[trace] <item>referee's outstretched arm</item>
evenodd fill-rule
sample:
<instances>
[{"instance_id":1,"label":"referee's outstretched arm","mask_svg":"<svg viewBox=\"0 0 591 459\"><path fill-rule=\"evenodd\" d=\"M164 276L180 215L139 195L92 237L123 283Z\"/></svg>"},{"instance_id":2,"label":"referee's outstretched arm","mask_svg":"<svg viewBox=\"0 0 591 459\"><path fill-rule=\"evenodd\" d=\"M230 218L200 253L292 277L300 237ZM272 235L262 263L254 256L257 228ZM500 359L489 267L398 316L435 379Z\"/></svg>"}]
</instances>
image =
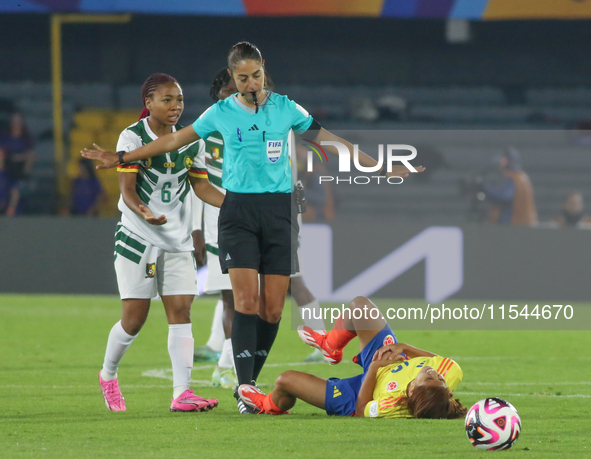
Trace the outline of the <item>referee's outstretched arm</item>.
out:
<instances>
[{"instance_id":1,"label":"referee's outstretched arm","mask_svg":"<svg viewBox=\"0 0 591 459\"><path fill-rule=\"evenodd\" d=\"M177 150L182 147L200 139L200 136L195 132L194 128L190 125L178 131L167 134L137 149L122 154L122 160L121 162L117 153L105 150L96 144L93 144L95 148L91 149L85 148L81 153L83 157L104 163L95 167L98 169L106 169L113 168L122 163L132 162L151 157L168 152Z\"/></svg>"}]
</instances>

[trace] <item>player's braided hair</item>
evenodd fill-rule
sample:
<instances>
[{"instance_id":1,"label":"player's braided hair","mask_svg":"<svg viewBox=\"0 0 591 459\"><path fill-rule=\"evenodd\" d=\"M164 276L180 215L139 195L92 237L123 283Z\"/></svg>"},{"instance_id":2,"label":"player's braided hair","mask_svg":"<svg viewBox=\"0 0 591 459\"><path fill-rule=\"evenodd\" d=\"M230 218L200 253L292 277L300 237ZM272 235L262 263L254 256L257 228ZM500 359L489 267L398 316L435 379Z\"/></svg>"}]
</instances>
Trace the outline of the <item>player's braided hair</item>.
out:
<instances>
[{"instance_id":1,"label":"player's braided hair","mask_svg":"<svg viewBox=\"0 0 591 459\"><path fill-rule=\"evenodd\" d=\"M233 46L228 56L228 67L233 69L237 66L240 61L249 60L254 60L258 62L262 63L262 57L261 53L257 47L253 44L249 42L244 41L238 43Z\"/></svg>"},{"instance_id":2,"label":"player's braided hair","mask_svg":"<svg viewBox=\"0 0 591 459\"><path fill-rule=\"evenodd\" d=\"M157 89L161 85L168 83L178 83L176 79L169 75L162 73L156 73L149 76L143 84L141 89L142 95L142 101L145 108L145 102L147 98L151 98L153 94ZM144 108L140 115L140 120L147 117L150 113L148 109Z\"/></svg>"},{"instance_id":3,"label":"player's braided hair","mask_svg":"<svg viewBox=\"0 0 591 459\"><path fill-rule=\"evenodd\" d=\"M230 81L230 75L227 68L223 68L219 70L214 79L212 85L210 89L210 95L214 101L218 102L219 98L219 92L221 88L228 85Z\"/></svg>"}]
</instances>

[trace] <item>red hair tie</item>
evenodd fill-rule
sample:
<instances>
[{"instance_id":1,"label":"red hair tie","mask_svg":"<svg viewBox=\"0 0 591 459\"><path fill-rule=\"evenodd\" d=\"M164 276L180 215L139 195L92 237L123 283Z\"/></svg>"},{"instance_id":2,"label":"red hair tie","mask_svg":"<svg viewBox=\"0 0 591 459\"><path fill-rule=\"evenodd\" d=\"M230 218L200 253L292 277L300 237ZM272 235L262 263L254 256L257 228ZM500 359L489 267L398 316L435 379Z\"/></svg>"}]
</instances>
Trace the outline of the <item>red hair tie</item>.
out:
<instances>
[{"instance_id":1,"label":"red hair tie","mask_svg":"<svg viewBox=\"0 0 591 459\"><path fill-rule=\"evenodd\" d=\"M149 116L150 115L150 111L146 108L144 108L141 113L139 119L140 120L141 120Z\"/></svg>"}]
</instances>

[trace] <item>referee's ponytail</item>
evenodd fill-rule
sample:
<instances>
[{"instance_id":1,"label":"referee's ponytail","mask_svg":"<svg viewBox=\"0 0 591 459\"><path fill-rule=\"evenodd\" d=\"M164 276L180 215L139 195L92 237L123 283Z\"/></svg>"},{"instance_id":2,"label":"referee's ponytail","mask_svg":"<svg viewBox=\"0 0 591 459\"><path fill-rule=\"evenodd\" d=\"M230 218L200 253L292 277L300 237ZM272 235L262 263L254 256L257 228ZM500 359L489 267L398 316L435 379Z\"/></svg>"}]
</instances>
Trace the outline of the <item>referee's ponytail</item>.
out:
<instances>
[{"instance_id":1,"label":"referee's ponytail","mask_svg":"<svg viewBox=\"0 0 591 459\"><path fill-rule=\"evenodd\" d=\"M164 84L171 83L178 83L176 79L169 75L162 73L156 73L149 76L143 84L141 89L144 108L141 113L139 119L140 120L149 116L151 112L145 107L147 98L151 98L153 94L159 86Z\"/></svg>"}]
</instances>

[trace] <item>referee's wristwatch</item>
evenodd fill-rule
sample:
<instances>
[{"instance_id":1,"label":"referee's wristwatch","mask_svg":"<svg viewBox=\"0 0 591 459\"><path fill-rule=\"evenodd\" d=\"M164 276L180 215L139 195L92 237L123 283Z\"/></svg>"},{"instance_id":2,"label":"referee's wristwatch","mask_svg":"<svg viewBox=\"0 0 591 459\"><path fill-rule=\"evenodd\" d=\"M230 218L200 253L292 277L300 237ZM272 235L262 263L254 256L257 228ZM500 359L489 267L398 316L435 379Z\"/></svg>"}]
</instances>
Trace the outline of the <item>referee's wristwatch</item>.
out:
<instances>
[{"instance_id":1,"label":"referee's wristwatch","mask_svg":"<svg viewBox=\"0 0 591 459\"><path fill-rule=\"evenodd\" d=\"M119 164L122 165L124 164L124 161L123 156L125 152L126 151L117 151L116 153L118 156L119 160Z\"/></svg>"}]
</instances>

